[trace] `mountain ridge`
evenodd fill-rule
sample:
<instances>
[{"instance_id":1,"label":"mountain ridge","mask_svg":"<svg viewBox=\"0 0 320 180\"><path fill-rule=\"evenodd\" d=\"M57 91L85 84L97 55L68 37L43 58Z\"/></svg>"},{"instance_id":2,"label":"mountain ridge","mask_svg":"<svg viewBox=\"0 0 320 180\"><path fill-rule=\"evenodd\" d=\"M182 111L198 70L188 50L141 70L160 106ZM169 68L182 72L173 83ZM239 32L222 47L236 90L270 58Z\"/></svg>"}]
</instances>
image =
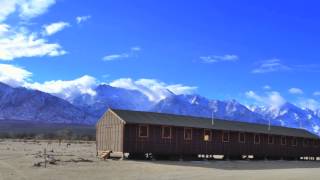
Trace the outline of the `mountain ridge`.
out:
<instances>
[{"instance_id":1,"label":"mountain ridge","mask_svg":"<svg viewBox=\"0 0 320 180\"><path fill-rule=\"evenodd\" d=\"M27 89L22 87L14 88L0 82L0 119L16 119L24 121L58 123L94 124L103 114L108 108L134 110L155 112L182 115L204 117L212 117L229 120L255 123L276 125L297 128L303 128L319 135L320 127L320 110L314 111L307 109L303 109L288 102L277 109L268 107L246 106L235 100L224 101L218 100L211 100L197 94L187 95L177 95L171 92L167 97L157 102L151 101L146 95L139 91L113 87L105 84L95 87L96 94L94 96L86 94L77 96L71 103L53 95L36 90Z\"/></svg>"},{"instance_id":2,"label":"mountain ridge","mask_svg":"<svg viewBox=\"0 0 320 180\"><path fill-rule=\"evenodd\" d=\"M73 105L67 101L47 93L40 91L36 90L32 90L21 87L14 88L3 83L0 83L0 119L12 119L24 121L31 121L63 123L70 123L89 124L94 122L94 118L89 114L83 111L77 107Z\"/></svg>"}]
</instances>

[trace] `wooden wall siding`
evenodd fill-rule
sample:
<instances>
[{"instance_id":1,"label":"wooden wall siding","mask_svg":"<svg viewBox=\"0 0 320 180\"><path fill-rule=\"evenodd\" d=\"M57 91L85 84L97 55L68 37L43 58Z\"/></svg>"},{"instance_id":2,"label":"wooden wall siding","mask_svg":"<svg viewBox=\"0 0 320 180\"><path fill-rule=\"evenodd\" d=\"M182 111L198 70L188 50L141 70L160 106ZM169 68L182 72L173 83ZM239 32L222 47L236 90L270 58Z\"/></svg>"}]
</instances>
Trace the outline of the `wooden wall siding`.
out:
<instances>
[{"instance_id":1,"label":"wooden wall siding","mask_svg":"<svg viewBox=\"0 0 320 180\"><path fill-rule=\"evenodd\" d=\"M161 136L161 126L153 125L149 125L149 138L138 138L138 125L132 124L125 124L124 152L139 153L144 153L151 152L157 154L217 154L234 156L243 155L270 156L285 156L289 157L310 156L320 156L320 147L309 146L304 148L303 143L303 138L298 138L298 146L294 148L291 144L291 137L287 137L287 141L286 145L281 145L281 136L274 136L274 144L268 144L268 135L264 134L260 134L260 144L254 144L254 133L245 133L245 143L239 143L239 132L230 132L230 140L227 144L222 142L222 131L212 130L212 141L203 141L204 129L199 129L193 128L192 137L192 141L184 140L184 127L172 127L172 135L171 139L163 139Z\"/></svg>"},{"instance_id":2,"label":"wooden wall siding","mask_svg":"<svg viewBox=\"0 0 320 180\"><path fill-rule=\"evenodd\" d=\"M124 125L121 120L116 115L109 111L105 113L103 117L102 117L97 125L96 138L97 144L97 148L98 152L101 151L105 151L110 150L114 152L123 152L123 137Z\"/></svg>"}]
</instances>

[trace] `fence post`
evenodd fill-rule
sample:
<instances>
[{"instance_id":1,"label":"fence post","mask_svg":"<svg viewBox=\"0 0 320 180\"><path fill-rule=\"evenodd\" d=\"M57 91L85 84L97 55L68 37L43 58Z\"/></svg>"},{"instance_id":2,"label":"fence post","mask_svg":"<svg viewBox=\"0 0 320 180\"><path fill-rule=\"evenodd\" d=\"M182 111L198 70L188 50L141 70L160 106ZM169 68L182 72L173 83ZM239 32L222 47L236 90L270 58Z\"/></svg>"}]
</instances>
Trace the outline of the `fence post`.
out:
<instances>
[{"instance_id":1,"label":"fence post","mask_svg":"<svg viewBox=\"0 0 320 180\"><path fill-rule=\"evenodd\" d=\"M44 163L46 169L47 159L46 148L44 148Z\"/></svg>"}]
</instances>

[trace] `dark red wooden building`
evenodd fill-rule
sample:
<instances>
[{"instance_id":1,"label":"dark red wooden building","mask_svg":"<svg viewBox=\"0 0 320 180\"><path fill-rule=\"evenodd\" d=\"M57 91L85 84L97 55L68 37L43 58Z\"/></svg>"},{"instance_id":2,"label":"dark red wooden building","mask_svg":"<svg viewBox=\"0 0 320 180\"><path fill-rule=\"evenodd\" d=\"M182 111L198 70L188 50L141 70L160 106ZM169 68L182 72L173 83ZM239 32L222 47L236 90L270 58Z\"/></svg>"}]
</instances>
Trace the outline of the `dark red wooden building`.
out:
<instances>
[{"instance_id":1,"label":"dark red wooden building","mask_svg":"<svg viewBox=\"0 0 320 180\"><path fill-rule=\"evenodd\" d=\"M97 142L97 153L99 154L105 151L109 151L120 154L128 153L131 155L144 154L178 156L186 156L209 155L223 155L227 157L253 156L257 158L291 158L296 159L302 157L320 157L320 141L319 137L303 129L288 128L284 127L241 122L206 118L175 115L149 112L144 112L124 110L117 110L109 109L96 125L97 130L96 134Z\"/></svg>"}]
</instances>

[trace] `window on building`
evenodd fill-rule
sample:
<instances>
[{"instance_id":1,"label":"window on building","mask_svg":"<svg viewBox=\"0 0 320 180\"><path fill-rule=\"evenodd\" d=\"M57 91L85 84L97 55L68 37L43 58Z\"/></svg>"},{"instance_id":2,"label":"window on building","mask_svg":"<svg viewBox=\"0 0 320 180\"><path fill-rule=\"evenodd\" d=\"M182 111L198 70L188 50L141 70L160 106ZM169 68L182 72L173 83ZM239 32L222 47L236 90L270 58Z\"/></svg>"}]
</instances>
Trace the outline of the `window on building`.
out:
<instances>
[{"instance_id":1,"label":"window on building","mask_svg":"<svg viewBox=\"0 0 320 180\"><path fill-rule=\"evenodd\" d=\"M297 146L298 144L298 139L296 138L292 138L292 146Z\"/></svg>"},{"instance_id":2,"label":"window on building","mask_svg":"<svg viewBox=\"0 0 320 180\"><path fill-rule=\"evenodd\" d=\"M149 129L148 125L139 125L139 137L143 138L147 138L148 136L148 127Z\"/></svg>"},{"instance_id":3,"label":"window on building","mask_svg":"<svg viewBox=\"0 0 320 180\"><path fill-rule=\"evenodd\" d=\"M241 143L245 143L245 133L239 132L239 142Z\"/></svg>"},{"instance_id":4,"label":"window on building","mask_svg":"<svg viewBox=\"0 0 320 180\"><path fill-rule=\"evenodd\" d=\"M281 136L281 145L286 145L286 137L285 136Z\"/></svg>"},{"instance_id":5,"label":"window on building","mask_svg":"<svg viewBox=\"0 0 320 180\"><path fill-rule=\"evenodd\" d=\"M259 134L255 134L254 137L254 144L260 144L260 135Z\"/></svg>"},{"instance_id":6,"label":"window on building","mask_svg":"<svg viewBox=\"0 0 320 180\"><path fill-rule=\"evenodd\" d=\"M162 126L162 138L167 139L171 139L171 127L169 126Z\"/></svg>"},{"instance_id":7,"label":"window on building","mask_svg":"<svg viewBox=\"0 0 320 180\"><path fill-rule=\"evenodd\" d=\"M225 142L229 142L230 140L230 133L228 131L224 131L226 132L223 132L222 137L222 141Z\"/></svg>"},{"instance_id":8,"label":"window on building","mask_svg":"<svg viewBox=\"0 0 320 180\"><path fill-rule=\"evenodd\" d=\"M212 139L212 134L211 130L208 129L204 129L204 135L203 140L206 141L211 141Z\"/></svg>"},{"instance_id":9,"label":"window on building","mask_svg":"<svg viewBox=\"0 0 320 180\"><path fill-rule=\"evenodd\" d=\"M314 147L318 147L319 145L317 140L313 140L313 145Z\"/></svg>"},{"instance_id":10,"label":"window on building","mask_svg":"<svg viewBox=\"0 0 320 180\"><path fill-rule=\"evenodd\" d=\"M187 140L192 140L192 128L184 128L184 139Z\"/></svg>"},{"instance_id":11,"label":"window on building","mask_svg":"<svg viewBox=\"0 0 320 180\"><path fill-rule=\"evenodd\" d=\"M274 136L270 135L268 135L268 144L274 144Z\"/></svg>"}]
</instances>

